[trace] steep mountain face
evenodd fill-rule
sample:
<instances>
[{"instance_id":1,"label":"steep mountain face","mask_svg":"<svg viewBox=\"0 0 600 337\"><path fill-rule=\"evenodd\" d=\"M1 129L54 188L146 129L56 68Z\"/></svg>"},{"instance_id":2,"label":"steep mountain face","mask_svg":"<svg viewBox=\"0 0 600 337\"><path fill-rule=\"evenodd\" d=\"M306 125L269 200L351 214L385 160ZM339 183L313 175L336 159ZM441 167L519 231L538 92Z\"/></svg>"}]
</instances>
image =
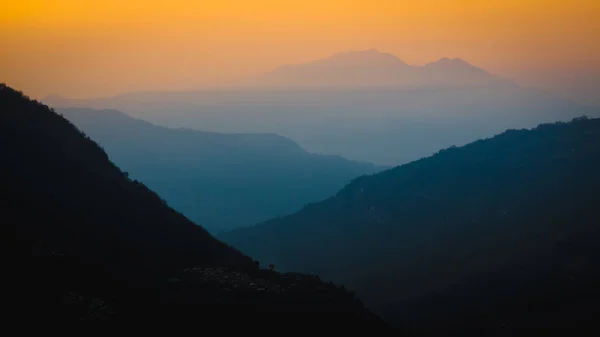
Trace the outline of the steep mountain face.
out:
<instances>
[{"instance_id":1,"label":"steep mountain face","mask_svg":"<svg viewBox=\"0 0 600 337\"><path fill-rule=\"evenodd\" d=\"M355 177L377 171L376 165L346 160L340 157L310 154L289 139L273 134L227 134L161 127L133 118L114 110L97 110L78 108L58 110L68 119L101 145L119 167L157 192L168 204L194 221L214 232L262 222L274 217L293 213L309 202L321 201L334 193Z\"/></svg>"},{"instance_id":2,"label":"steep mountain face","mask_svg":"<svg viewBox=\"0 0 600 337\"><path fill-rule=\"evenodd\" d=\"M394 322L411 329L417 334L450 335L508 335L526 327L551 331L560 328L579 330L599 311L600 295L595 285L600 281L600 250L596 244L600 239L600 218L597 211L600 161L600 120L579 118L569 123L543 124L532 130L510 130L492 138L475 142L459 148L449 148L429 157L377 174L356 179L326 201L309 205L296 214L224 234L221 238L254 257L282 268L317 273L324 278L342 282L359 293L371 306Z\"/></svg>"},{"instance_id":3,"label":"steep mountain face","mask_svg":"<svg viewBox=\"0 0 600 337\"><path fill-rule=\"evenodd\" d=\"M6 275L2 305L7 319L34 323L48 320L53 323L86 319L110 319L145 322L182 320L196 322L201 318L256 318L255 313L297 311L310 317L304 323L314 326L322 324L321 313L339 314L346 327L387 328L380 319L366 310L352 294L339 287L324 283L314 277L297 274L279 274L273 271L259 269L253 260L214 238L207 232L167 206L156 194L137 181L131 180L110 161L104 151L68 121L45 106L2 84L0 84L0 221L3 271ZM290 317L294 324L298 324L299 317ZM336 325L341 322L325 321Z\"/></svg>"},{"instance_id":4,"label":"steep mountain face","mask_svg":"<svg viewBox=\"0 0 600 337\"><path fill-rule=\"evenodd\" d=\"M506 84L510 84L509 81L492 75L481 69L473 66L461 59L455 59L443 58L435 62L420 66L412 66L405 63L395 56L387 53L382 53L375 49L368 50L339 53L327 58L307 63L281 66L270 72L247 81L244 85L257 86L290 87L360 87L395 86L406 87L427 86L434 87L445 86Z\"/></svg>"},{"instance_id":5,"label":"steep mountain face","mask_svg":"<svg viewBox=\"0 0 600 337\"><path fill-rule=\"evenodd\" d=\"M116 267L123 265L140 264L140 272L147 268L158 271L195 264L213 266L223 264L252 265L252 260L216 240L202 228L195 225L180 214L171 209L153 192L137 181L130 181L116 166L111 163L103 150L66 120L41 104L28 100L10 88L3 85L1 92L1 138L2 153L0 166L3 201L14 217L9 216L17 231L35 242L38 235L66 254L74 252L93 260L114 261Z\"/></svg>"}]
</instances>

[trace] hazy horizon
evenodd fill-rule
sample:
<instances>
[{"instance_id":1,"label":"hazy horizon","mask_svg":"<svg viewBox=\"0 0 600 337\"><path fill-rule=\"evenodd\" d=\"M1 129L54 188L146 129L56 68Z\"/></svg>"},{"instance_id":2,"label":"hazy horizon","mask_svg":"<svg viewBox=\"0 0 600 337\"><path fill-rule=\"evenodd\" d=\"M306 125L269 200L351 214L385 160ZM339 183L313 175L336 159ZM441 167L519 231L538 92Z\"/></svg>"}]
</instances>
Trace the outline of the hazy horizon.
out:
<instances>
[{"instance_id":1,"label":"hazy horizon","mask_svg":"<svg viewBox=\"0 0 600 337\"><path fill-rule=\"evenodd\" d=\"M595 97L600 88L600 21L600 4L594 0L568 1L446 1L330 1L325 3L314 1L257 1L250 3L231 0L216 3L205 1L130 1L125 4L116 1L84 2L66 0L44 1L29 0L7 4L0 16L0 40L6 52L0 54L0 79L38 98L53 94L73 98L90 98L142 91L190 91L234 81L268 72L282 65L303 63L325 58L340 52L374 49L393 54L410 65L423 65L445 57L462 59L493 74L512 79L519 84L544 88L584 103L599 103Z\"/></svg>"}]
</instances>

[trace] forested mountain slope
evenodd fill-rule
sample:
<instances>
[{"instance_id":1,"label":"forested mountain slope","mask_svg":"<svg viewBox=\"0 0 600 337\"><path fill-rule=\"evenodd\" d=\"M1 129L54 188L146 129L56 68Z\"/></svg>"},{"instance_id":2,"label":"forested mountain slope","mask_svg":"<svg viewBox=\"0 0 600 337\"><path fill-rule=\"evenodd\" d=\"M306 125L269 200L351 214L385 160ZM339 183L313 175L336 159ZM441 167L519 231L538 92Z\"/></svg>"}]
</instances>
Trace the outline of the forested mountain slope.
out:
<instances>
[{"instance_id":1,"label":"forested mountain slope","mask_svg":"<svg viewBox=\"0 0 600 337\"><path fill-rule=\"evenodd\" d=\"M221 238L254 257L282 268L316 273L354 289L374 308L396 323L414 327L416 332L458 333L494 331L501 326L555 328L562 325L578 329L596 311L600 302L596 285L600 280L600 216L598 212L600 179L600 119L579 118L567 123L543 124L532 130L510 130L492 138L478 141L459 148L448 148L432 156L377 174L356 179L328 200L308 205L296 214L224 234Z\"/></svg>"}]
</instances>

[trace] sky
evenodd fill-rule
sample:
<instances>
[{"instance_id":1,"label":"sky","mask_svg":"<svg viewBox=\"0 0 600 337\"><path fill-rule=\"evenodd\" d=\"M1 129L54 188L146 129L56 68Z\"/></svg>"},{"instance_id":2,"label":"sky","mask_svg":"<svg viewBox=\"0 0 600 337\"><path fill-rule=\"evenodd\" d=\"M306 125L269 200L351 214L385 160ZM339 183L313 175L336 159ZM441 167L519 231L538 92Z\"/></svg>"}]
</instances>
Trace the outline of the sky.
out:
<instances>
[{"instance_id":1,"label":"sky","mask_svg":"<svg viewBox=\"0 0 600 337\"><path fill-rule=\"evenodd\" d=\"M79 98L103 96L142 90L190 90L231 81L267 71L283 64L305 62L326 57L337 52L375 48L395 55L410 64L423 64L444 57L459 57L493 73L512 78L524 84L552 87L564 91L590 90L589 85L600 84L600 0L288 0L167 0L48 0L44 1L28 0L12 1L0 0L0 82L5 82L37 98L52 94Z\"/></svg>"}]
</instances>

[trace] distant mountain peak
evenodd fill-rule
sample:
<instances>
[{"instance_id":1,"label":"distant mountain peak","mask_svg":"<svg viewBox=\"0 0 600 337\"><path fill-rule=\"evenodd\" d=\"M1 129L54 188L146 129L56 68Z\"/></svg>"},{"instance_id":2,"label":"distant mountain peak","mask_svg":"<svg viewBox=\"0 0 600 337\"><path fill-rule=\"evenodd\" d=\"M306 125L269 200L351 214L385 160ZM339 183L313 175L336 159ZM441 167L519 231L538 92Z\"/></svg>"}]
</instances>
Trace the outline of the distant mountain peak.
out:
<instances>
[{"instance_id":1,"label":"distant mountain peak","mask_svg":"<svg viewBox=\"0 0 600 337\"><path fill-rule=\"evenodd\" d=\"M453 58L443 57L437 61L424 65L423 68L428 69L433 69L436 71L449 71L469 73L478 73L484 75L492 76L484 70L475 66L461 58Z\"/></svg>"},{"instance_id":2,"label":"distant mountain peak","mask_svg":"<svg viewBox=\"0 0 600 337\"><path fill-rule=\"evenodd\" d=\"M416 86L428 86L483 85L498 82L498 78L460 58L451 58L445 57L423 66L415 66L409 65L393 54L382 52L374 47L369 49L341 52L332 55L328 57L301 64L292 64L281 66L257 78L251 84L277 87L278 86L288 87L292 86L309 87L366 87L399 86L407 87Z\"/></svg>"},{"instance_id":3,"label":"distant mountain peak","mask_svg":"<svg viewBox=\"0 0 600 337\"><path fill-rule=\"evenodd\" d=\"M433 63L444 64L471 64L460 58L454 58L444 57L442 58L441 58L437 61Z\"/></svg>"},{"instance_id":4,"label":"distant mountain peak","mask_svg":"<svg viewBox=\"0 0 600 337\"><path fill-rule=\"evenodd\" d=\"M331 63L339 62L343 65L368 65L386 63L401 65L407 65L401 59L389 53L382 52L374 48L369 48L371 49L342 52L336 53L329 57L311 62L313 64L318 62Z\"/></svg>"},{"instance_id":5,"label":"distant mountain peak","mask_svg":"<svg viewBox=\"0 0 600 337\"><path fill-rule=\"evenodd\" d=\"M455 58L443 57L436 61L429 63L425 64L423 67L439 66L452 67L465 67L478 68L474 66L470 63L463 59L459 58Z\"/></svg>"}]
</instances>

